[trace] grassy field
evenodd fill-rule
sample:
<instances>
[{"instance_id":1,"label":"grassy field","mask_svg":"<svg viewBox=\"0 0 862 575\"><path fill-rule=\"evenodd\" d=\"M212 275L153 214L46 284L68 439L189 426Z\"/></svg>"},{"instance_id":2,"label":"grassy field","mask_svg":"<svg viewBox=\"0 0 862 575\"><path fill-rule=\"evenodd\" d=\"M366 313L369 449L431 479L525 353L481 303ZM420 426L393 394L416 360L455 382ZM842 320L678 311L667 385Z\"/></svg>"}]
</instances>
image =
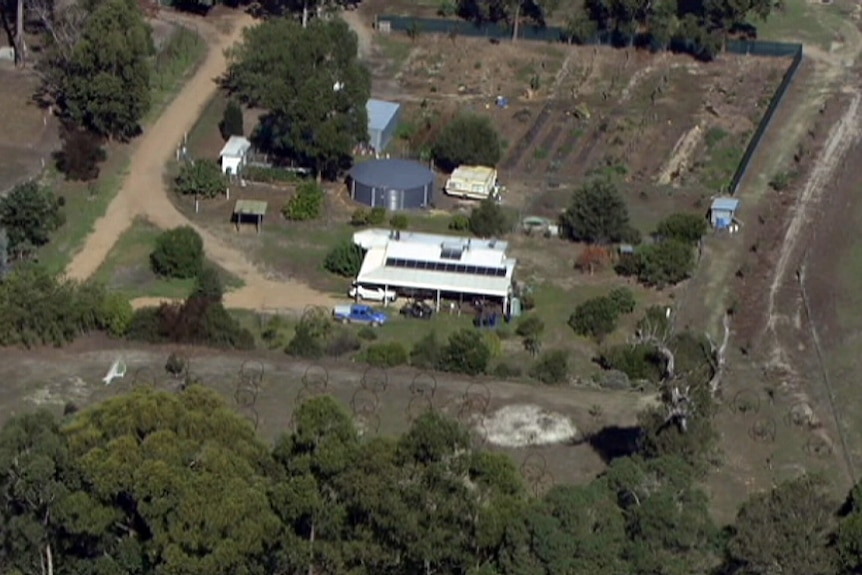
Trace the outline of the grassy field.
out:
<instances>
[{"instance_id":1,"label":"grassy field","mask_svg":"<svg viewBox=\"0 0 862 575\"><path fill-rule=\"evenodd\" d=\"M838 41L839 30L848 23L847 18L852 9L851 3L845 0L839 0L831 4L824 4L807 0L784 0L782 9L778 10L764 22L755 22L759 38L765 40L774 40L793 41L816 45L820 48L828 50L832 42Z\"/></svg>"},{"instance_id":2,"label":"grassy field","mask_svg":"<svg viewBox=\"0 0 862 575\"><path fill-rule=\"evenodd\" d=\"M109 158L103 166L98 180L86 184L64 181L54 173L51 178L56 193L65 197L66 224L53 235L52 241L38 252L39 260L54 272L62 272L75 252L80 250L87 236L92 230L95 223L106 211L108 206L120 189L127 173L130 150L130 145L112 144L107 149ZM143 123L154 122L179 90L187 77L194 72L206 53L206 45L196 33L186 29L179 29L155 59L157 65L151 80L151 107Z\"/></svg>"},{"instance_id":3,"label":"grassy field","mask_svg":"<svg viewBox=\"0 0 862 575\"><path fill-rule=\"evenodd\" d=\"M181 299L188 296L194 284L194 279L173 279L159 277L150 270L149 257L155 247L156 239L162 231L145 220L139 218L118 240L97 272L94 277L114 291L118 291L131 299L138 297L152 297ZM221 275L223 284L226 290L235 289L242 286L241 280L222 270Z\"/></svg>"}]
</instances>

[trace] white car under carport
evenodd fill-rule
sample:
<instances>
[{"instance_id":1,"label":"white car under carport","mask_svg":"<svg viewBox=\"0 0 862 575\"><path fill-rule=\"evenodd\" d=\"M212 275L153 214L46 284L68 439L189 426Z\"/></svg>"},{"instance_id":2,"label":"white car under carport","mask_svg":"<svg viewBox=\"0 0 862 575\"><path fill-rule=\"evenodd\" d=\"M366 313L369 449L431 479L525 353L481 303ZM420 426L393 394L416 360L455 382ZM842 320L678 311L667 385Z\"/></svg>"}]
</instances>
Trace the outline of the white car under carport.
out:
<instances>
[{"instance_id":1,"label":"white car under carport","mask_svg":"<svg viewBox=\"0 0 862 575\"><path fill-rule=\"evenodd\" d=\"M393 302L397 300L397 293L391 290L378 287L365 286L353 284L347 294L354 299L381 302Z\"/></svg>"}]
</instances>

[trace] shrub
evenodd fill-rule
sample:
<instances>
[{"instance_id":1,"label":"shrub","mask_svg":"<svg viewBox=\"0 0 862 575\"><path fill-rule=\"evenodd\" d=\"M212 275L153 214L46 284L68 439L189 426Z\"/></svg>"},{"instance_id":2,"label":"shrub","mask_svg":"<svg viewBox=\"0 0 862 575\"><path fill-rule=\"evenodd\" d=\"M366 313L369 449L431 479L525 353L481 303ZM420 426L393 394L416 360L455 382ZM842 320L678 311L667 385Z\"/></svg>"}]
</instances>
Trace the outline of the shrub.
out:
<instances>
[{"instance_id":1,"label":"shrub","mask_svg":"<svg viewBox=\"0 0 862 575\"><path fill-rule=\"evenodd\" d=\"M369 214L368 223L370 225L378 226L383 224L385 222L387 213L385 208L379 207L375 207L371 209Z\"/></svg>"},{"instance_id":2,"label":"shrub","mask_svg":"<svg viewBox=\"0 0 862 575\"><path fill-rule=\"evenodd\" d=\"M655 244L641 247L638 253L638 259L637 276L639 281L645 284L660 287L667 285L674 285L688 278L695 264L694 251L690 244L674 239Z\"/></svg>"},{"instance_id":3,"label":"shrub","mask_svg":"<svg viewBox=\"0 0 862 575\"><path fill-rule=\"evenodd\" d=\"M315 182L311 181L307 181L299 185L294 196L289 200L282 210L283 216L287 219L293 221L307 221L317 219L322 215L325 196L319 185Z\"/></svg>"},{"instance_id":4,"label":"shrub","mask_svg":"<svg viewBox=\"0 0 862 575\"><path fill-rule=\"evenodd\" d=\"M522 374L522 369L517 365L507 362L501 362L495 366L492 372L495 377L503 378L504 379L520 377Z\"/></svg>"},{"instance_id":5,"label":"shrub","mask_svg":"<svg viewBox=\"0 0 862 575\"><path fill-rule=\"evenodd\" d=\"M637 253L633 254L625 254L621 255L614 269L617 274L626 277L637 276L640 268L640 259Z\"/></svg>"},{"instance_id":6,"label":"shrub","mask_svg":"<svg viewBox=\"0 0 862 575\"><path fill-rule=\"evenodd\" d=\"M170 375L176 377L181 375L187 371L188 363L185 358L176 352L172 352L167 359L165 366L165 371Z\"/></svg>"},{"instance_id":7,"label":"shrub","mask_svg":"<svg viewBox=\"0 0 862 575\"><path fill-rule=\"evenodd\" d=\"M14 187L7 196L0 198L0 226L6 230L8 241L8 252L20 258L29 254L33 248L48 244L50 235L65 223L65 218L61 210L62 202L51 190L31 181Z\"/></svg>"},{"instance_id":8,"label":"shrub","mask_svg":"<svg viewBox=\"0 0 862 575\"><path fill-rule=\"evenodd\" d=\"M452 334L440 355L437 367L442 371L461 373L468 375L479 375L485 372L491 358L491 351L484 340L482 333L476 330L462 329Z\"/></svg>"},{"instance_id":9,"label":"shrub","mask_svg":"<svg viewBox=\"0 0 862 575\"><path fill-rule=\"evenodd\" d=\"M98 178L100 171L99 164L105 161L107 155L103 147L103 138L84 129L64 122L60 130L60 136L62 143L62 149L55 153L54 157L57 169L64 174L67 180L78 181L90 181Z\"/></svg>"},{"instance_id":10,"label":"shrub","mask_svg":"<svg viewBox=\"0 0 862 575\"><path fill-rule=\"evenodd\" d=\"M368 341L373 341L377 339L377 330L367 325L360 328L357 335L360 339Z\"/></svg>"},{"instance_id":11,"label":"shrub","mask_svg":"<svg viewBox=\"0 0 862 575\"><path fill-rule=\"evenodd\" d=\"M180 168L179 172L174 181L174 190L181 195L196 195L206 198L214 198L226 191L226 181L220 166L216 162L206 159L202 159L191 163L184 163Z\"/></svg>"},{"instance_id":12,"label":"shrub","mask_svg":"<svg viewBox=\"0 0 862 575\"><path fill-rule=\"evenodd\" d=\"M369 346L364 355L364 361L370 365L375 367L386 368L395 367L407 363L408 359L408 355L406 350L403 345L397 342L380 343Z\"/></svg>"},{"instance_id":13,"label":"shrub","mask_svg":"<svg viewBox=\"0 0 862 575\"><path fill-rule=\"evenodd\" d=\"M155 249L150 256L150 261L152 269L157 275L175 278L189 278L196 277L202 270L204 259L203 241L199 234L192 228L188 226L182 226L162 233L157 237Z\"/></svg>"},{"instance_id":14,"label":"shrub","mask_svg":"<svg viewBox=\"0 0 862 575\"><path fill-rule=\"evenodd\" d=\"M549 385L561 384L567 381L569 372L568 359L566 352L558 349L553 351L545 352L532 366L529 373L531 377Z\"/></svg>"},{"instance_id":15,"label":"shrub","mask_svg":"<svg viewBox=\"0 0 862 575\"><path fill-rule=\"evenodd\" d=\"M266 344L268 349L276 349L285 347L285 336L284 332L288 327L284 319L280 315L275 315L269 319L261 333L261 338Z\"/></svg>"},{"instance_id":16,"label":"shrub","mask_svg":"<svg viewBox=\"0 0 862 575\"><path fill-rule=\"evenodd\" d=\"M448 230L459 231L468 231L470 227L470 220L468 216L461 214L455 214L451 219L448 225Z\"/></svg>"},{"instance_id":17,"label":"shrub","mask_svg":"<svg viewBox=\"0 0 862 575\"><path fill-rule=\"evenodd\" d=\"M595 360L604 370L614 370L624 373L632 380L644 380L656 383L660 381L665 369L664 359L658 352L654 346L646 344L626 345L613 346L603 349Z\"/></svg>"},{"instance_id":18,"label":"shrub","mask_svg":"<svg viewBox=\"0 0 862 575\"><path fill-rule=\"evenodd\" d=\"M617 310L618 314L628 314L634 312L636 305L636 301L631 290L625 287L619 287L610 291L607 297L613 302Z\"/></svg>"},{"instance_id":19,"label":"shrub","mask_svg":"<svg viewBox=\"0 0 862 575\"><path fill-rule=\"evenodd\" d=\"M478 237L486 238L502 236L510 232L512 228L512 222L501 206L493 200L489 199L484 199L480 205L472 210L468 222L470 231Z\"/></svg>"},{"instance_id":20,"label":"shrub","mask_svg":"<svg viewBox=\"0 0 862 575\"><path fill-rule=\"evenodd\" d=\"M667 308L660 306L650 306L645 312L644 316L637 322L636 329L640 332L653 335L657 337L661 340L670 335L670 322L667 312Z\"/></svg>"},{"instance_id":21,"label":"shrub","mask_svg":"<svg viewBox=\"0 0 862 575\"><path fill-rule=\"evenodd\" d=\"M599 246L591 245L582 250L575 262L575 268L580 271L592 275L596 271L604 269L611 262L610 254L606 248Z\"/></svg>"},{"instance_id":22,"label":"shrub","mask_svg":"<svg viewBox=\"0 0 862 575\"><path fill-rule=\"evenodd\" d=\"M432 148L432 155L436 163L445 171L450 172L460 165L474 165L495 166L502 156L502 145L500 139L489 118L470 114L461 114L454 119L441 130Z\"/></svg>"},{"instance_id":23,"label":"shrub","mask_svg":"<svg viewBox=\"0 0 862 575\"><path fill-rule=\"evenodd\" d=\"M442 352L442 347L434 331L431 331L416 343L411 350L410 355L410 364L420 369L433 369L437 368Z\"/></svg>"},{"instance_id":24,"label":"shrub","mask_svg":"<svg viewBox=\"0 0 862 575\"><path fill-rule=\"evenodd\" d=\"M222 119L219 124L219 130L224 140L228 140L232 136L244 136L244 121L242 108L239 103L234 100L229 100L224 111Z\"/></svg>"},{"instance_id":25,"label":"shrub","mask_svg":"<svg viewBox=\"0 0 862 575\"><path fill-rule=\"evenodd\" d=\"M116 337L121 337L125 335L131 324L134 315L134 311L128 299L117 292L111 292L106 294L100 312L100 322L108 333Z\"/></svg>"},{"instance_id":26,"label":"shrub","mask_svg":"<svg viewBox=\"0 0 862 575\"><path fill-rule=\"evenodd\" d=\"M705 218L695 214L685 213L674 213L663 220L658 224L655 235L664 240L672 239L691 244L697 244L700 240L707 230L707 223Z\"/></svg>"},{"instance_id":27,"label":"shrub","mask_svg":"<svg viewBox=\"0 0 862 575\"><path fill-rule=\"evenodd\" d=\"M190 296L184 303L164 304L150 311L138 310L135 314L127 334L127 338L155 343L167 342L183 344L209 345L222 348L249 349L254 348L254 336L235 320L220 303L208 299Z\"/></svg>"},{"instance_id":28,"label":"shrub","mask_svg":"<svg viewBox=\"0 0 862 575\"><path fill-rule=\"evenodd\" d=\"M221 302L223 297L224 292L222 282L218 270L210 266L204 266L196 278L192 293L193 296L210 300L216 302Z\"/></svg>"},{"instance_id":29,"label":"shrub","mask_svg":"<svg viewBox=\"0 0 862 575\"><path fill-rule=\"evenodd\" d=\"M326 344L333 330L332 322L327 313L314 311L304 315L296 327L294 336L284 351L290 355L310 359L316 359L323 356Z\"/></svg>"},{"instance_id":30,"label":"shrub","mask_svg":"<svg viewBox=\"0 0 862 575\"><path fill-rule=\"evenodd\" d=\"M519 322L516 329L516 335L523 337L529 337L541 335L545 328L544 322L538 317L534 315L530 315L522 318Z\"/></svg>"},{"instance_id":31,"label":"shrub","mask_svg":"<svg viewBox=\"0 0 862 575\"><path fill-rule=\"evenodd\" d=\"M361 347L358 337L351 331L347 329L339 329L329 339L326 344L326 354L333 357L338 357L358 351Z\"/></svg>"},{"instance_id":32,"label":"shrub","mask_svg":"<svg viewBox=\"0 0 862 575\"><path fill-rule=\"evenodd\" d=\"M487 330L483 334L483 340L489 351L492 359L500 356L502 352L502 342L496 331Z\"/></svg>"},{"instance_id":33,"label":"shrub","mask_svg":"<svg viewBox=\"0 0 862 575\"><path fill-rule=\"evenodd\" d=\"M396 230L406 230L409 225L409 221L406 215L402 214L396 214L391 217L389 222L391 227Z\"/></svg>"},{"instance_id":34,"label":"shrub","mask_svg":"<svg viewBox=\"0 0 862 575\"><path fill-rule=\"evenodd\" d=\"M599 244L622 241L629 227L629 217L626 205L615 184L610 179L595 179L574 192L570 205L560 218L564 235L574 241L580 241L592 244Z\"/></svg>"},{"instance_id":35,"label":"shrub","mask_svg":"<svg viewBox=\"0 0 862 575\"><path fill-rule=\"evenodd\" d=\"M351 217L350 224L357 227L361 227L365 226L369 224L370 216L370 212L363 208L358 208L352 213Z\"/></svg>"},{"instance_id":36,"label":"shrub","mask_svg":"<svg viewBox=\"0 0 862 575\"><path fill-rule=\"evenodd\" d=\"M615 329L618 313L616 305L610 298L602 296L590 299L578 305L568 320L569 326L579 335L593 337L600 341Z\"/></svg>"},{"instance_id":37,"label":"shrub","mask_svg":"<svg viewBox=\"0 0 862 575\"><path fill-rule=\"evenodd\" d=\"M345 240L334 247L327 255L324 260L324 269L330 272L343 277L354 277L359 273L362 263L364 255L362 249L350 240Z\"/></svg>"}]
</instances>

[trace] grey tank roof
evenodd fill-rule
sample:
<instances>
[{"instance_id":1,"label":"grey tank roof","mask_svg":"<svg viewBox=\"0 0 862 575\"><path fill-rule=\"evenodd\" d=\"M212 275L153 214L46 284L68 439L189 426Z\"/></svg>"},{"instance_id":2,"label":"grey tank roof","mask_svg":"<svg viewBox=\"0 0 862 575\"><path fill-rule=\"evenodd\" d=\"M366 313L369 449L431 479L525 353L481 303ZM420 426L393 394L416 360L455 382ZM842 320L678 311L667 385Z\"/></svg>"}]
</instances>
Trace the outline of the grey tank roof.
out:
<instances>
[{"instance_id":1,"label":"grey tank roof","mask_svg":"<svg viewBox=\"0 0 862 575\"><path fill-rule=\"evenodd\" d=\"M435 180L435 174L423 164L411 160L399 159L376 159L357 164L350 170L349 175L359 183L376 188L381 187L402 190L423 187Z\"/></svg>"}]
</instances>

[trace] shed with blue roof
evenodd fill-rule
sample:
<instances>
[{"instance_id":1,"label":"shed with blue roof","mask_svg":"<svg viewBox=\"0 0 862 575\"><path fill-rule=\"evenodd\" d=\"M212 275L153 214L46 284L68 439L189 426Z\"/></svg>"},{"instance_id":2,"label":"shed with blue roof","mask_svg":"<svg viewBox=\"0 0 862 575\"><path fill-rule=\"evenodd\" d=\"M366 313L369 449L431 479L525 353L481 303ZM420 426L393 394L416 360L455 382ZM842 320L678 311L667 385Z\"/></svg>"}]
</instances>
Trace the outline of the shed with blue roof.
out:
<instances>
[{"instance_id":1,"label":"shed with blue roof","mask_svg":"<svg viewBox=\"0 0 862 575\"><path fill-rule=\"evenodd\" d=\"M713 199L710 209L710 221L712 226L717 229L727 229L732 223L740 204L740 200L734 198L724 197Z\"/></svg>"},{"instance_id":2,"label":"shed with blue roof","mask_svg":"<svg viewBox=\"0 0 862 575\"><path fill-rule=\"evenodd\" d=\"M369 99L366 106L368 121L368 127L369 145L375 152L380 153L384 151L394 136L400 120L401 114L401 106L397 103L374 99Z\"/></svg>"}]
</instances>

